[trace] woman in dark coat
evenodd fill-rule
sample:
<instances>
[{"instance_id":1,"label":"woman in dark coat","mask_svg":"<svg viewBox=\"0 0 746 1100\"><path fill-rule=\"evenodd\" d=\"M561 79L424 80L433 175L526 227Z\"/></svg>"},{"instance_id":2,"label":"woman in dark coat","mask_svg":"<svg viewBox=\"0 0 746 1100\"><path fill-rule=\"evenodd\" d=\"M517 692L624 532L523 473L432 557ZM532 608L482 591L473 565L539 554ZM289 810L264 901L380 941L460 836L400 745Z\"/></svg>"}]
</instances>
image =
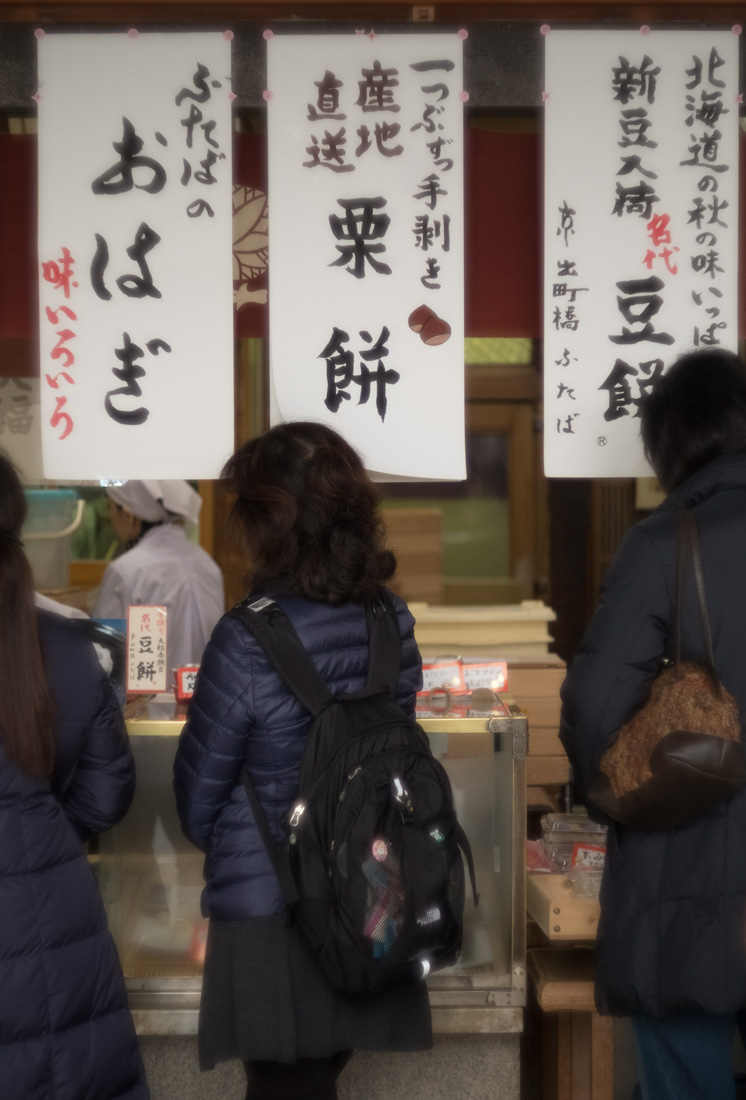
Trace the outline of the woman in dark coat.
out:
<instances>
[{"instance_id":1,"label":"woman in dark coat","mask_svg":"<svg viewBox=\"0 0 746 1100\"><path fill-rule=\"evenodd\" d=\"M27 506L15 469L0 452L0 1094L4 1100L146 1100L149 1096L117 955L96 884L83 849L83 840L116 824L127 811L134 789L134 770L120 710L91 646L67 619L35 609L31 571L19 538Z\"/></svg>"},{"instance_id":2,"label":"woman in dark coat","mask_svg":"<svg viewBox=\"0 0 746 1100\"><path fill-rule=\"evenodd\" d=\"M200 1064L206 1069L223 1060L240 1059L246 1064L249 1100L279 1097L334 1100L336 1076L353 1049L421 1049L431 1046L430 1012L424 981L355 1005L332 990L296 929L286 926L284 898L250 810L240 773L246 765L276 841L282 841L281 817L297 793L300 761L311 719L270 667L253 635L237 620L226 615L216 627L203 659L175 762L175 792L183 828L191 840L206 853L203 909L210 918L200 1018ZM228 463L222 479L237 494L233 512L249 553L251 595L273 597L287 614L332 693L353 692L365 686L368 656L365 604L394 572L395 557L383 548L383 525L377 509L378 495L355 452L334 432L320 424L294 423L279 426L241 448ZM402 640L402 659L397 699L411 717L421 680L421 662L413 634L413 619L403 602L394 597Z\"/></svg>"},{"instance_id":3,"label":"woman in dark coat","mask_svg":"<svg viewBox=\"0 0 746 1100\"><path fill-rule=\"evenodd\" d=\"M585 795L620 728L644 702L664 656L673 657L678 510L693 509L699 531L706 593L717 674L746 717L746 367L736 356L718 349L685 354L660 380L642 408L642 436L648 458L669 496L655 512L626 533L603 585L600 605L572 665L564 687L561 737L572 762L581 795ZM643 832L609 822L607 861L601 892L596 999L600 1012L633 1017L644 1100L727 1100L735 1096L730 1050L738 1013L746 1007L746 789L678 828ZM705 653L691 569L684 595L682 658L704 658Z\"/></svg>"}]
</instances>

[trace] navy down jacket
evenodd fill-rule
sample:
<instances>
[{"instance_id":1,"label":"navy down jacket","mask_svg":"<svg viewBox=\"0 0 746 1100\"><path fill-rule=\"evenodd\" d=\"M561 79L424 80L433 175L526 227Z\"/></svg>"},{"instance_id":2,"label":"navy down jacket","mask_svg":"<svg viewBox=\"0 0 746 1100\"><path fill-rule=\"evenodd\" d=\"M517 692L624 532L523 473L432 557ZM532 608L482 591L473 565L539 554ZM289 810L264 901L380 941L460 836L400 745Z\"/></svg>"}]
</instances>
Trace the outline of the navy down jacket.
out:
<instances>
[{"instance_id":1,"label":"navy down jacket","mask_svg":"<svg viewBox=\"0 0 746 1100\"><path fill-rule=\"evenodd\" d=\"M191 841L206 853L203 914L221 920L239 920L283 912L284 900L272 866L256 827L239 776L245 764L276 840L282 841L281 817L297 793L300 761L311 719L269 665L253 635L237 620L225 615L218 624L205 651L175 759L175 792L182 828ZM352 692L364 687L369 657L364 607L350 602L336 607L300 598L281 598L276 600L288 615L331 692ZM416 693L421 685L421 663L414 637L414 620L403 601L394 596L402 639L402 659L397 700L413 716Z\"/></svg>"},{"instance_id":2,"label":"navy down jacket","mask_svg":"<svg viewBox=\"0 0 746 1100\"><path fill-rule=\"evenodd\" d=\"M603 880L597 954L597 1001L602 1012L659 1016L684 1013L728 1014L746 1007L746 789L678 828L644 831L609 824L607 863ZM673 656L677 545L677 509L693 507L698 525L716 669L723 684L738 702L743 726L746 710L746 454L715 459L683 483L652 515L631 529L624 538L602 588L601 602L563 686L562 738L583 794L598 771L603 752L614 742L620 727L644 703L663 656ZM693 577L689 568L684 601L682 657L705 658Z\"/></svg>"},{"instance_id":3,"label":"navy down jacket","mask_svg":"<svg viewBox=\"0 0 746 1100\"><path fill-rule=\"evenodd\" d=\"M134 770L120 709L90 645L67 619L41 612L39 616L40 631L57 718L55 728L56 758L52 782L32 779L5 758L0 737L0 1096L5 1100L145 1100L149 1097L116 949L108 929L100 894L82 847L82 839L110 828L125 814L134 792Z\"/></svg>"}]
</instances>

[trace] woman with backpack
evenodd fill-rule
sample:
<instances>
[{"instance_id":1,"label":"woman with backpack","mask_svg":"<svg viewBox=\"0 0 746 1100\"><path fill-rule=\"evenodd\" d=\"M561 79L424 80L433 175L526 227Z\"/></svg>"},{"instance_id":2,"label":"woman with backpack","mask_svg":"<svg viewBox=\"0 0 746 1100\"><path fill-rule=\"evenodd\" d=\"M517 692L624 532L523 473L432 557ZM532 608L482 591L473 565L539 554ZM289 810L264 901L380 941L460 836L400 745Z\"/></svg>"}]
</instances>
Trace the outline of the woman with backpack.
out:
<instances>
[{"instance_id":1,"label":"woman with backpack","mask_svg":"<svg viewBox=\"0 0 746 1100\"><path fill-rule=\"evenodd\" d=\"M148 1100L149 1095L116 949L108 929L103 905L82 841L113 826L126 814L134 791L134 766L119 705L90 643L69 618L35 608L31 568L22 548L21 531L26 512L26 498L14 467L0 451L0 950L0 1094L4 1100L57 1100L88 1097L98 1100Z\"/></svg>"},{"instance_id":2,"label":"woman with backpack","mask_svg":"<svg viewBox=\"0 0 746 1100\"><path fill-rule=\"evenodd\" d=\"M227 614L218 624L206 649L175 760L175 791L184 833L206 854L203 908L210 917L199 1025L200 1066L205 1070L224 1060L241 1059L248 1077L247 1100L335 1100L336 1078L353 1050L422 1050L432 1045L430 1013L425 982L413 982L367 999L351 1000L334 991L297 927L287 922L285 898L247 798L241 775L246 768L275 842L282 843L281 819L298 792L300 762L312 718L273 670L253 634L236 618ZM384 526L378 510L379 497L354 450L336 433L321 424L298 422L280 425L240 448L223 470L223 484L236 495L231 514L245 545L249 591L255 602L274 599L291 622L331 693L351 693L365 688L369 654L366 608L395 570L395 557L384 546ZM413 632L414 621L404 602L392 596L403 643L396 702L413 718L416 693L421 684L421 663Z\"/></svg>"}]
</instances>

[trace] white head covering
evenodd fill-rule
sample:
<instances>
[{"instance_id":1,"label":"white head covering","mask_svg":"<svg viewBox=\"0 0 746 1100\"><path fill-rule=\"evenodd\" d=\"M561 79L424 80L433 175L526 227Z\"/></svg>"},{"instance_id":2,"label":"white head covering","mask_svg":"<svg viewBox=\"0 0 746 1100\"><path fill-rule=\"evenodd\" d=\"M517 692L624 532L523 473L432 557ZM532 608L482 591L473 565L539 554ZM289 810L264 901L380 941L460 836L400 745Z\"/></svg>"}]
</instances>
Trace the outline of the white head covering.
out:
<instances>
[{"instance_id":1,"label":"white head covering","mask_svg":"<svg viewBox=\"0 0 746 1100\"><path fill-rule=\"evenodd\" d=\"M198 493L184 480L134 480L125 482L122 486L107 487L106 493L115 502L145 522L158 523L179 518L197 522L202 502Z\"/></svg>"}]
</instances>

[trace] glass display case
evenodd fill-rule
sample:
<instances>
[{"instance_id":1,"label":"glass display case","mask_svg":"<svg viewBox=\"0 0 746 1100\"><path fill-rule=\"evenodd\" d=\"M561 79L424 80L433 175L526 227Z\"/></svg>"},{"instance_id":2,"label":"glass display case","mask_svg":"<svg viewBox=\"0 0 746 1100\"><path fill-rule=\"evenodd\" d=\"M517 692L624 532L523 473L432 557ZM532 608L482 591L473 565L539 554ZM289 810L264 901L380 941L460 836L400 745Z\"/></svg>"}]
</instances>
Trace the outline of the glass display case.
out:
<instances>
[{"instance_id":1,"label":"glass display case","mask_svg":"<svg viewBox=\"0 0 746 1100\"><path fill-rule=\"evenodd\" d=\"M428 983L436 1032L483 1032L520 1031L525 995L525 767L528 744L527 719L507 694L494 696L487 711L459 705L457 713L436 713L427 706L418 707L418 719L451 780L457 812L473 850L480 901L477 909L467 889L463 951L457 965L430 976ZM173 701L151 703L141 716L127 722L137 769L137 787L132 807L123 821L99 840L99 880L112 932L118 946L137 1027L142 1034L186 1034L195 1032L207 925L200 911L203 856L181 834L172 789L172 762L184 717L175 717Z\"/></svg>"}]
</instances>

